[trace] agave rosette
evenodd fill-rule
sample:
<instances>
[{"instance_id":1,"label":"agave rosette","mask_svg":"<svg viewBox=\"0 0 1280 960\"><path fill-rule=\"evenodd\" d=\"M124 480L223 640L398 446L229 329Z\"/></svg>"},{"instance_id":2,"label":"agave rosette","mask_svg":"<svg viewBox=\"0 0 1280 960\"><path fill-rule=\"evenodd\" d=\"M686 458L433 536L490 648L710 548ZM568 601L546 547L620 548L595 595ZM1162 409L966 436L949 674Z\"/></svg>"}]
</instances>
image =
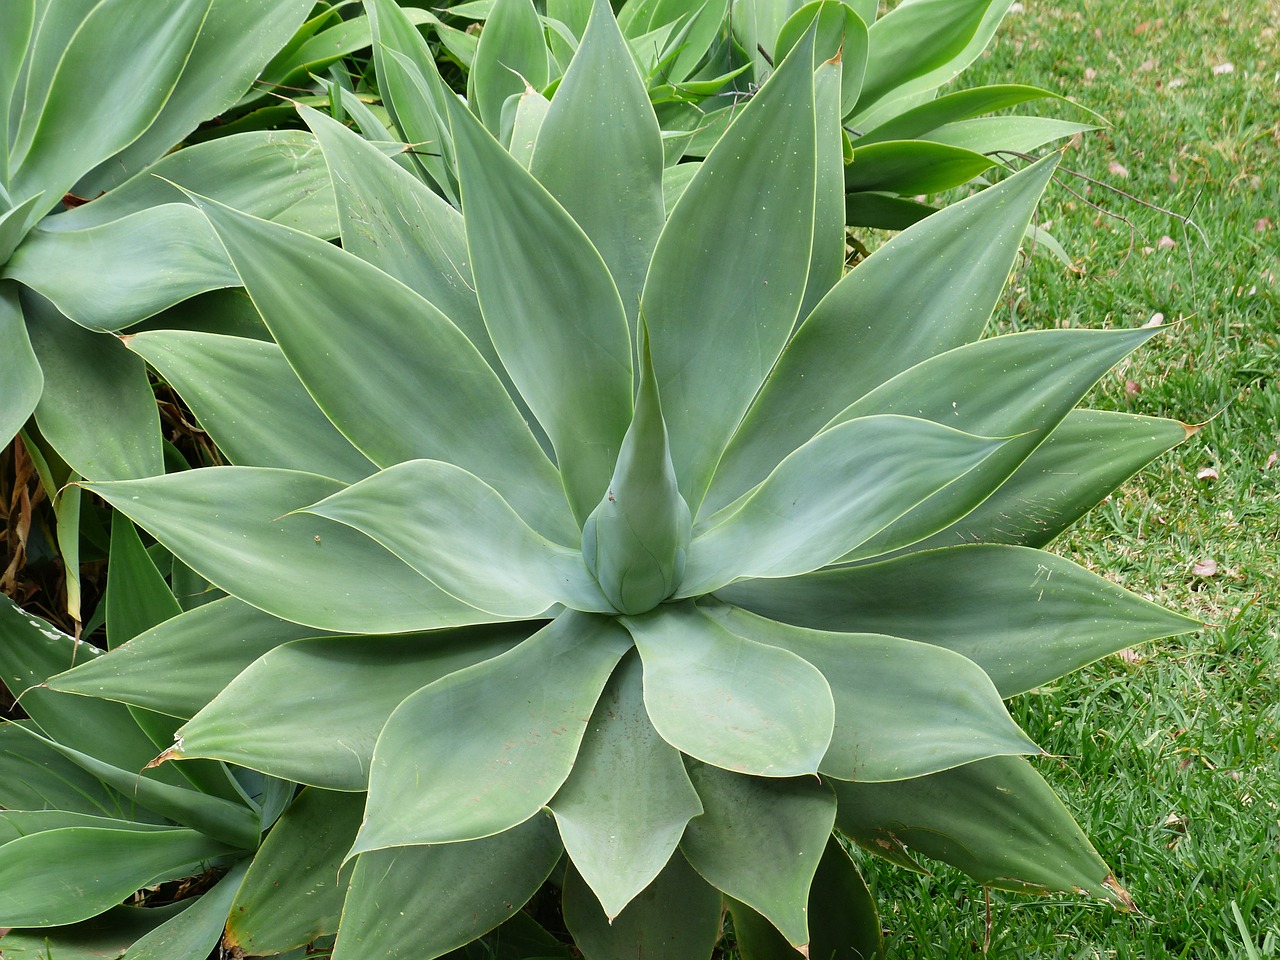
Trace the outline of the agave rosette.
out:
<instances>
[{"instance_id":1,"label":"agave rosette","mask_svg":"<svg viewBox=\"0 0 1280 960\"><path fill-rule=\"evenodd\" d=\"M176 387L234 465L90 486L228 596L177 617L49 684L191 719L168 757L227 760L328 793L368 793L366 805L320 804L326 828L291 841L343 863L344 908L317 926L338 934L334 956L442 956L494 928L510 926L567 852L563 916L589 958L633 956L638 941L669 957L709 957L728 904L743 957L874 954L881 934L866 887L838 835L906 865L919 853L953 862L985 884L1022 891L1078 890L1122 906L1128 897L1029 761L1037 752L1001 701L1122 647L1197 626L1039 549L1144 463L1187 436L1182 423L1072 409L1088 387L1155 330L1059 330L980 339L1055 160L1049 159L914 226L842 278L844 223L825 214L842 199L839 49L805 34L675 196L663 196L662 139L652 106L607 3L601 2L521 164L452 95L441 99L428 61L396 60L419 78L423 111L450 125L460 184L461 212L377 149L318 112L303 112L326 156L338 201L343 248L197 197L275 342L178 331L139 332L127 344ZM249 950L233 916L226 942ZM385 22L398 10L382 0L370 6Z\"/></svg>"}]
</instances>

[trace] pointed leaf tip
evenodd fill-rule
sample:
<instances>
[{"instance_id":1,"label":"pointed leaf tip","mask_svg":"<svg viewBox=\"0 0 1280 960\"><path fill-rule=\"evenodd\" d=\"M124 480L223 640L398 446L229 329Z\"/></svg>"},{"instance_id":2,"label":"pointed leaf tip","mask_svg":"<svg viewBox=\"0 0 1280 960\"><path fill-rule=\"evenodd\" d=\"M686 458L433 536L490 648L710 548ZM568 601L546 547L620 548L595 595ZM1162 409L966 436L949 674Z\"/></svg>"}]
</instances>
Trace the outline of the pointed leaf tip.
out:
<instances>
[{"instance_id":1,"label":"pointed leaf tip","mask_svg":"<svg viewBox=\"0 0 1280 960\"><path fill-rule=\"evenodd\" d=\"M641 354L642 376L633 418L625 436L607 492L583 526L583 554L587 567L596 578L609 601L622 613L633 615L651 610L672 594L683 576L691 534L691 512L678 488L649 349L647 329L641 319Z\"/></svg>"}]
</instances>

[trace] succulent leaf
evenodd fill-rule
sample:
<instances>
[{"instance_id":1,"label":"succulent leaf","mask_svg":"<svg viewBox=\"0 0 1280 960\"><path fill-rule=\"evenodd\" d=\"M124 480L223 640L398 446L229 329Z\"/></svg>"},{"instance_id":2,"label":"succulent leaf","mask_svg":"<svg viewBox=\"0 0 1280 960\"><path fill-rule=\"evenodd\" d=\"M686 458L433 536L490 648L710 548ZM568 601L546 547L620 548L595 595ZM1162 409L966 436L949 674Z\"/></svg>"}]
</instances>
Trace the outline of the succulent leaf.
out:
<instances>
[{"instance_id":1,"label":"succulent leaf","mask_svg":"<svg viewBox=\"0 0 1280 960\"><path fill-rule=\"evenodd\" d=\"M762 480L777 463L820 430L846 406L916 363L979 338L1003 289L1027 225L1057 163L1055 156L938 213L895 237L842 278L801 325L757 397L719 465L703 511L721 508Z\"/></svg>"},{"instance_id":2,"label":"succulent leaf","mask_svg":"<svg viewBox=\"0 0 1280 960\"><path fill-rule=\"evenodd\" d=\"M559 489L559 478L495 374L466 336L428 301L372 265L321 240L235 211L207 200L197 201L217 232L247 290L283 352L323 411L360 451L382 467L421 457L448 460L491 484L544 536L571 538L573 526Z\"/></svg>"},{"instance_id":3,"label":"succulent leaf","mask_svg":"<svg viewBox=\"0 0 1280 960\"><path fill-rule=\"evenodd\" d=\"M450 108L457 150L469 247L481 309L494 346L520 392L552 441L562 480L576 519L584 522L609 478L632 413L633 391L632 345L626 314L607 266L589 239L560 204L458 103Z\"/></svg>"},{"instance_id":4,"label":"succulent leaf","mask_svg":"<svg viewBox=\"0 0 1280 960\"><path fill-rule=\"evenodd\" d=\"M1105 371L1158 332L1158 328L1127 330L1052 330L1013 334L972 343L924 361L877 388L836 416L833 425L853 417L877 414L908 414L982 435L1015 436L972 471L928 499L842 559L866 559L917 542L970 511L988 497L1047 436ZM1036 403L1028 403L1026 397L1035 395Z\"/></svg>"},{"instance_id":5,"label":"succulent leaf","mask_svg":"<svg viewBox=\"0 0 1280 960\"><path fill-rule=\"evenodd\" d=\"M641 380L632 421L626 432L607 491L584 524L581 549L587 567L616 611L632 615L647 612L672 595L684 575L691 534L690 510L678 488L650 356L648 335L641 321Z\"/></svg>"},{"instance_id":6,"label":"succulent leaf","mask_svg":"<svg viewBox=\"0 0 1280 960\"><path fill-rule=\"evenodd\" d=\"M736 636L691 603L664 606L643 616L622 619L634 639L644 666L644 700L651 722L663 739L687 755L723 769L769 777L787 777L815 773L831 741L835 710L829 684L815 667L789 651Z\"/></svg>"},{"instance_id":7,"label":"succulent leaf","mask_svg":"<svg viewBox=\"0 0 1280 960\"><path fill-rule=\"evenodd\" d=\"M28 335L16 285L6 281L0 281L0 354L6 357L6 375L0 379L0 442L7 443L21 428L37 405L43 388L44 376Z\"/></svg>"},{"instance_id":8,"label":"succulent leaf","mask_svg":"<svg viewBox=\"0 0 1280 960\"><path fill-rule=\"evenodd\" d=\"M0 919L6 926L47 927L68 924L94 917L129 897L140 888L166 880L188 876L201 862L231 853L234 849L197 831L179 827L147 831L78 826L49 830L24 836L0 846ZM81 895L68 898L64 892L69 883L80 887Z\"/></svg>"},{"instance_id":9,"label":"succulent leaf","mask_svg":"<svg viewBox=\"0 0 1280 960\"><path fill-rule=\"evenodd\" d=\"M181 330L144 331L124 339L127 348L142 357L174 387L227 458L235 465L306 469L346 482L356 482L376 471L375 465L349 442L320 411L275 343L248 338Z\"/></svg>"},{"instance_id":10,"label":"succulent leaf","mask_svg":"<svg viewBox=\"0 0 1280 960\"><path fill-rule=\"evenodd\" d=\"M188 720L217 696L239 673L264 654L282 644L323 632L273 617L233 597L224 597L180 614L112 650L113 656L92 658L46 681L49 689L112 700ZM198 663L191 663L190 651L197 644L202 652Z\"/></svg>"},{"instance_id":11,"label":"succulent leaf","mask_svg":"<svg viewBox=\"0 0 1280 960\"><path fill-rule=\"evenodd\" d=\"M530 170L589 236L609 268L634 331L644 278L665 218L662 195L663 155L661 133L646 90L607 0L595 0L581 43L553 98L534 150ZM625 124L616 122L619 115L629 118Z\"/></svg>"},{"instance_id":12,"label":"succulent leaf","mask_svg":"<svg viewBox=\"0 0 1280 960\"><path fill-rule=\"evenodd\" d=\"M767 778L744 776L702 764L690 763L690 776L707 812L691 821L680 848L695 870L720 891L751 906L769 919L794 947L803 948L809 941L807 910L810 888L835 820L837 806L831 788L815 778Z\"/></svg>"},{"instance_id":13,"label":"succulent leaf","mask_svg":"<svg viewBox=\"0 0 1280 960\"><path fill-rule=\"evenodd\" d=\"M856 633L894 631L900 636L949 648L979 665L1005 699L1047 683L1098 658L1146 641L1200 629L1200 623L1158 606L1061 557L1018 546L970 545L915 552L882 562L823 570L792 579L743 581L721 589L717 596L772 620L825 630Z\"/></svg>"},{"instance_id":14,"label":"succulent leaf","mask_svg":"<svg viewBox=\"0 0 1280 960\"><path fill-rule=\"evenodd\" d=\"M364 534L324 518L290 512L345 489L339 481L295 471L247 467L217 467L142 480L85 485L148 531L188 566L227 592L275 616L325 630L361 634L430 629L488 621L495 619L445 593ZM226 517L237 517L235 527L228 527Z\"/></svg>"},{"instance_id":15,"label":"succulent leaf","mask_svg":"<svg viewBox=\"0 0 1280 960\"><path fill-rule=\"evenodd\" d=\"M353 647L348 638L313 638L279 645L254 662L176 733L181 743L175 756L216 758L285 779L335 791L366 791L376 739L395 708L415 691L455 671L505 653L534 631L529 625L513 624L392 637L371 637ZM321 713L313 709L316 690L342 689L345 694Z\"/></svg>"},{"instance_id":16,"label":"succulent leaf","mask_svg":"<svg viewBox=\"0 0 1280 960\"><path fill-rule=\"evenodd\" d=\"M625 631L611 620L568 611L507 653L447 675L404 700L387 721L374 750L366 818L351 854L411 844L449 843L492 836L528 820L550 801L569 776L590 716L614 667L632 644ZM448 737L423 734L448 730Z\"/></svg>"},{"instance_id":17,"label":"succulent leaf","mask_svg":"<svg viewBox=\"0 0 1280 960\"><path fill-rule=\"evenodd\" d=\"M842 423L818 435L788 457L751 493L700 524L690 548L690 559L676 596L687 597L707 594L739 578L784 577L815 570L853 551L923 502L967 474L998 451L1005 441L975 436L931 422L899 416L873 416ZM938 513L927 518L937 529L959 516Z\"/></svg>"},{"instance_id":18,"label":"succulent leaf","mask_svg":"<svg viewBox=\"0 0 1280 960\"><path fill-rule=\"evenodd\" d=\"M371 537L441 589L469 605L500 618L536 617L558 603L586 612L609 613L614 610L586 568L581 551L549 541L532 530L492 486L458 466L434 460L412 460L389 467L300 511L343 523Z\"/></svg>"},{"instance_id":19,"label":"succulent leaf","mask_svg":"<svg viewBox=\"0 0 1280 960\"><path fill-rule=\"evenodd\" d=\"M1045 546L1147 464L1193 435L1199 428L1176 421L1108 411L1078 409L1072 411L995 492L960 521L916 545L914 549L978 541L1041 547Z\"/></svg>"},{"instance_id":20,"label":"succulent leaf","mask_svg":"<svg viewBox=\"0 0 1280 960\"><path fill-rule=\"evenodd\" d=\"M551 874L563 852L552 820L538 813L523 823L492 837L439 845L393 847L361 854L355 866L343 912L342 924L333 954L334 960L363 960L370 957L438 957L483 935L517 913Z\"/></svg>"},{"instance_id":21,"label":"succulent leaf","mask_svg":"<svg viewBox=\"0 0 1280 960\"><path fill-rule=\"evenodd\" d=\"M570 860L599 900L607 917L612 920L656 877L674 853L688 822L704 811L677 750L661 739L648 718L643 699L641 663L637 655L629 653L620 663L597 705L571 774L550 803Z\"/></svg>"},{"instance_id":22,"label":"succulent leaf","mask_svg":"<svg viewBox=\"0 0 1280 960\"><path fill-rule=\"evenodd\" d=\"M1037 754L1042 752L1011 719L994 685L978 665L957 654L926 643L877 634L832 633L789 626L749 614L734 607L713 605L703 608L736 635L789 650L817 667L830 684L836 709L833 739L819 770L830 777L861 782L900 780L924 775L995 755Z\"/></svg>"},{"instance_id":23,"label":"succulent leaf","mask_svg":"<svg viewBox=\"0 0 1280 960\"><path fill-rule=\"evenodd\" d=\"M615 918L610 922L590 889L570 863L564 881L564 918L576 944L590 960L634 960L637 948L668 960L707 960L720 934L722 902L720 893L691 868L683 855L677 851L654 881Z\"/></svg>"},{"instance_id":24,"label":"succulent leaf","mask_svg":"<svg viewBox=\"0 0 1280 960\"><path fill-rule=\"evenodd\" d=\"M1028 761L1018 757L996 757L922 778L890 783L864 784L835 782L839 802L836 828L872 851L903 844L920 854L948 862L983 884L1024 893L1064 892L1085 893L1126 909L1133 904L1051 789Z\"/></svg>"},{"instance_id":25,"label":"succulent leaf","mask_svg":"<svg viewBox=\"0 0 1280 960\"><path fill-rule=\"evenodd\" d=\"M807 35L763 88L742 110L696 173L673 210L657 243L644 287L642 307L652 340L652 354L681 492L695 514L724 447L786 342L801 306L812 251L816 155L811 33Z\"/></svg>"}]
</instances>

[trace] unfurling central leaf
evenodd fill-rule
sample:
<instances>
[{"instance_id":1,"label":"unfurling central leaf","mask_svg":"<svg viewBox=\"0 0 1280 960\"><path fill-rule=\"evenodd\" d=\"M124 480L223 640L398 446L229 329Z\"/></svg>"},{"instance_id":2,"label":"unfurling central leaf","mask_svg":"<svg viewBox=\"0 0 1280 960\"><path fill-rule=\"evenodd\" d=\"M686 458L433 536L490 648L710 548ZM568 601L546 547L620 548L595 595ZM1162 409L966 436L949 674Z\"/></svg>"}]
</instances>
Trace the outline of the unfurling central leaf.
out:
<instances>
[{"instance_id":1,"label":"unfurling central leaf","mask_svg":"<svg viewBox=\"0 0 1280 960\"><path fill-rule=\"evenodd\" d=\"M633 418L626 433L608 490L584 524L582 543L584 560L608 599L620 613L633 615L648 612L672 594L683 576L691 532L691 513L678 488L649 351L647 330L641 322L641 380Z\"/></svg>"}]
</instances>

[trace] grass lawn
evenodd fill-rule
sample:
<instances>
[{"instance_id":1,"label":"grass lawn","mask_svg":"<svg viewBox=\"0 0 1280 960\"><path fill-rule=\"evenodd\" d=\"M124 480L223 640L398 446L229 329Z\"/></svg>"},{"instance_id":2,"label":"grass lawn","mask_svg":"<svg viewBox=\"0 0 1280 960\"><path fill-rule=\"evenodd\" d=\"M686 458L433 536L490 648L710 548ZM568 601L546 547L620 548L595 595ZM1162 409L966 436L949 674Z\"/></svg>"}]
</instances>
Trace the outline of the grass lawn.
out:
<instances>
[{"instance_id":1,"label":"grass lawn","mask_svg":"<svg viewBox=\"0 0 1280 960\"><path fill-rule=\"evenodd\" d=\"M1148 597L1211 623L1202 633L1114 656L1012 703L1013 716L1058 760L1038 763L1142 910L1128 916L1072 898L1037 899L992 893L989 930L983 888L943 867L932 878L906 874L879 861L866 866L883 911L891 956L933 958L983 955L1024 958L1280 958L1280 519L1280 286L1280 2L1260 0L1223 4L1176 0L1123 4L1086 0L1023 0L1007 18L993 46L962 82L1035 84L1077 99L1104 114L1113 125L1068 150L1063 165L1099 182L1065 177L1041 207L1040 217L1076 260L1077 274L1038 256L1016 280L993 321L998 332L1061 326L1139 326L1158 313L1179 324L1103 380L1089 404L1206 424L1196 436L1132 480L1053 549ZM1177 219L1128 199L1108 187L1193 218L1204 239ZM1066 107L1041 111L1076 119Z\"/></svg>"}]
</instances>

